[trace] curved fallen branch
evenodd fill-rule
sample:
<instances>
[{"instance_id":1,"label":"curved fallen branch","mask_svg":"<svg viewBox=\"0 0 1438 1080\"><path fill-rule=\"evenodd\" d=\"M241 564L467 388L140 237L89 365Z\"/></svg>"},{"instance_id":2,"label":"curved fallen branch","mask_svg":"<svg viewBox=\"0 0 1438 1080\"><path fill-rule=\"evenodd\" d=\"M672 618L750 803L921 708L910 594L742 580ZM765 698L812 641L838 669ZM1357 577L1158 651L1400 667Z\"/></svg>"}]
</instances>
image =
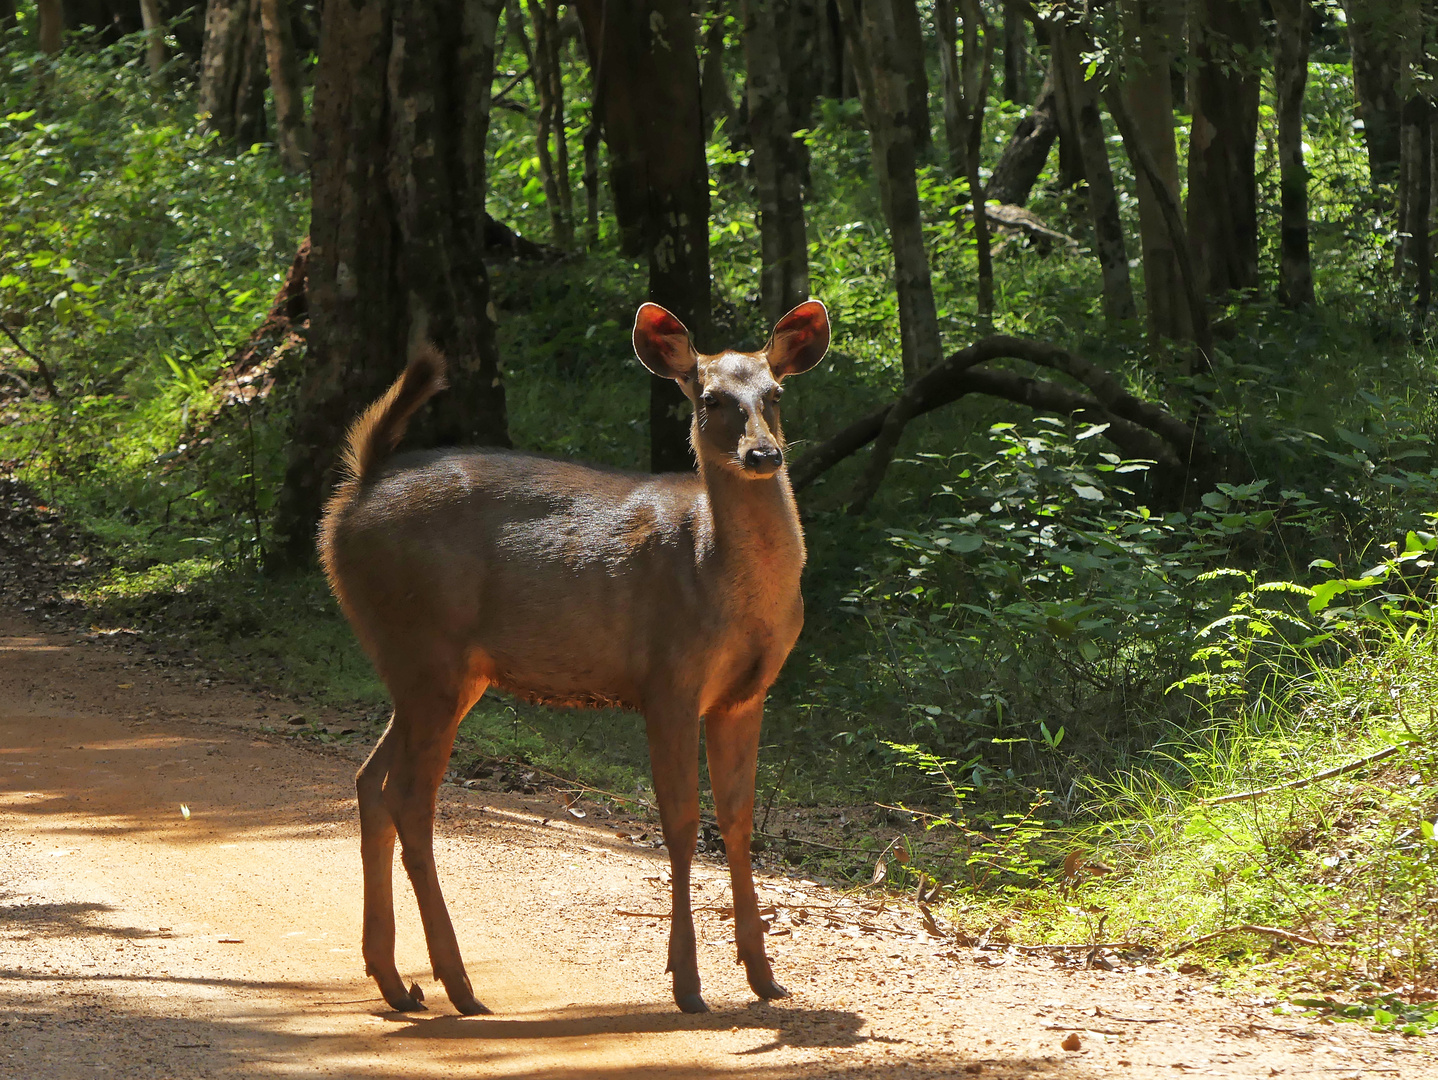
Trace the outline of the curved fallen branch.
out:
<instances>
[{"instance_id":1,"label":"curved fallen branch","mask_svg":"<svg viewBox=\"0 0 1438 1080\"><path fill-rule=\"evenodd\" d=\"M1399 743L1388 747L1374 753L1341 766L1335 767L1313 775L1270 787L1208 799L1201 800L1201 805L1218 805L1236 802L1254 800L1276 792L1299 789L1321 781L1356 771L1364 767L1397 754L1402 747Z\"/></svg>"},{"instance_id":2,"label":"curved fallen branch","mask_svg":"<svg viewBox=\"0 0 1438 1080\"><path fill-rule=\"evenodd\" d=\"M1238 926L1226 927L1219 930L1190 940L1170 949L1166 955L1170 957L1176 956L1196 946L1229 934L1245 932L1274 937L1297 944L1325 948L1352 948L1348 943L1325 941L1282 929L1253 924L1243 924Z\"/></svg>"},{"instance_id":3,"label":"curved fallen branch","mask_svg":"<svg viewBox=\"0 0 1438 1080\"><path fill-rule=\"evenodd\" d=\"M849 506L853 513L861 512L880 487L908 421L973 392L1006 399L1040 411L1051 411L1109 425L1103 435L1128 457L1155 461L1166 476L1184 476L1187 464L1209 456L1198 430L1161 407L1131 395L1110 372L1057 345L992 334L957 352L909 384L896 401L862 417L794 462L789 473L796 490L806 487L831 467L874 441L874 450ZM1052 381L995 369L975 370L984 363L999 359L1019 359L1066 374L1091 391L1087 394Z\"/></svg>"}]
</instances>

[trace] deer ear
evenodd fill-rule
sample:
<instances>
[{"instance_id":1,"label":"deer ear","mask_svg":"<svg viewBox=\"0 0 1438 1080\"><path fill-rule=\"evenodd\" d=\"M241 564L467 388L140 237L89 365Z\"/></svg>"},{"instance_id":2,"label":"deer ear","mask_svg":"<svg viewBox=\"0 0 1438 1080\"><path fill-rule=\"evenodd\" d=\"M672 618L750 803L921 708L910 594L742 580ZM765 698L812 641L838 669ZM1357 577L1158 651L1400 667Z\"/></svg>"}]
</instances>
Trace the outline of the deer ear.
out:
<instances>
[{"instance_id":1,"label":"deer ear","mask_svg":"<svg viewBox=\"0 0 1438 1080\"><path fill-rule=\"evenodd\" d=\"M794 308L777 323L764 350L775 378L782 380L785 376L803 373L816 365L826 353L830 342L830 327L826 307L818 300L809 300Z\"/></svg>"},{"instance_id":2,"label":"deer ear","mask_svg":"<svg viewBox=\"0 0 1438 1080\"><path fill-rule=\"evenodd\" d=\"M645 303L638 308L633 333L633 343L636 355L648 370L661 377L685 382L693 376L697 363L689 332L682 322L666 309L654 303Z\"/></svg>"}]
</instances>

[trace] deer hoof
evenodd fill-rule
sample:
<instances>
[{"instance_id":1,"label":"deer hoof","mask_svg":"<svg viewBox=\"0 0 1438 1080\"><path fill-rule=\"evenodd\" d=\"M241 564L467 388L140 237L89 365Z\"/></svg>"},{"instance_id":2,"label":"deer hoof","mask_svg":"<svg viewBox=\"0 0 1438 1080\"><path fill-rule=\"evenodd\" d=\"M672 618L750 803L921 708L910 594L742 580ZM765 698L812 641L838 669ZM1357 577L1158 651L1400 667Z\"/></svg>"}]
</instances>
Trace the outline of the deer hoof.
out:
<instances>
[{"instance_id":1,"label":"deer hoof","mask_svg":"<svg viewBox=\"0 0 1438 1080\"><path fill-rule=\"evenodd\" d=\"M709 1008L698 992L675 996L676 1003L683 1013L696 1014L709 1012Z\"/></svg>"},{"instance_id":2,"label":"deer hoof","mask_svg":"<svg viewBox=\"0 0 1438 1080\"><path fill-rule=\"evenodd\" d=\"M424 996L422 988L416 983L412 983L407 993L385 993L386 1000L393 1009L400 1012L424 1011L427 1007L423 1004Z\"/></svg>"},{"instance_id":3,"label":"deer hoof","mask_svg":"<svg viewBox=\"0 0 1438 1080\"><path fill-rule=\"evenodd\" d=\"M771 977L766 983L759 985L751 984L751 989L761 998L767 1000L781 999L791 996L789 991Z\"/></svg>"},{"instance_id":4,"label":"deer hoof","mask_svg":"<svg viewBox=\"0 0 1438 1080\"><path fill-rule=\"evenodd\" d=\"M457 1011L462 1015L470 1016L475 1015L493 1015L492 1010L472 996L468 998L452 1002Z\"/></svg>"}]
</instances>

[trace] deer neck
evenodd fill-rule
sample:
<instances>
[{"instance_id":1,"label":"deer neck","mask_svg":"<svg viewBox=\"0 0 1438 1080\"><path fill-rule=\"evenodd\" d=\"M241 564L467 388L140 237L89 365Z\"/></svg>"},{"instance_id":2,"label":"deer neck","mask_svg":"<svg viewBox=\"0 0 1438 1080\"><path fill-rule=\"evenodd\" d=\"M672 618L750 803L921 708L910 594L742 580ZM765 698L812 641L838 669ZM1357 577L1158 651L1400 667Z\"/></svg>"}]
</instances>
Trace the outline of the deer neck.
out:
<instances>
[{"instance_id":1,"label":"deer neck","mask_svg":"<svg viewBox=\"0 0 1438 1080\"><path fill-rule=\"evenodd\" d=\"M805 548L796 504L785 467L768 480L748 480L725 467L701 461L699 471L708 499L715 554L731 579L749 582L761 593L779 594L796 590L805 558Z\"/></svg>"}]
</instances>

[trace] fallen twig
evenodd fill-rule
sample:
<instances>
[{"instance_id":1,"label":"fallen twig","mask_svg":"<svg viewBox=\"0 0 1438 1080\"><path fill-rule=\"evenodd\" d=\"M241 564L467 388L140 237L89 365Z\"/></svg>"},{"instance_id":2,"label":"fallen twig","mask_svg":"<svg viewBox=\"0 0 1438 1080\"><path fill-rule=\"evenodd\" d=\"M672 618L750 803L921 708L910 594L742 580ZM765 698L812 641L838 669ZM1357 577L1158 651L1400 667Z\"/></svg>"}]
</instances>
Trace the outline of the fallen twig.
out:
<instances>
[{"instance_id":1,"label":"fallen twig","mask_svg":"<svg viewBox=\"0 0 1438 1080\"><path fill-rule=\"evenodd\" d=\"M1402 744L1395 744L1362 758L1308 777L1260 789L1215 798L1202 800L1202 805L1215 805L1256 799L1269 794L1285 790L1295 790L1312 784L1357 770L1365 766L1392 756L1399 752Z\"/></svg>"},{"instance_id":2,"label":"fallen twig","mask_svg":"<svg viewBox=\"0 0 1438 1080\"><path fill-rule=\"evenodd\" d=\"M1180 944L1169 951L1166 956L1173 957L1196 946L1229 934L1245 932L1270 936L1298 944L1327 948L1333 947L1346 948L1353 947L1344 943L1324 941L1279 928L1267 927L1255 924L1244 924L1224 928Z\"/></svg>"},{"instance_id":3,"label":"fallen twig","mask_svg":"<svg viewBox=\"0 0 1438 1080\"><path fill-rule=\"evenodd\" d=\"M1139 943L1131 942L1116 942L1114 943L1030 945L1016 945L1001 943L985 943L972 946L975 950L1005 950L1012 949L1024 952L1038 952L1052 950L1091 950L1137 948L1141 947Z\"/></svg>"}]
</instances>

